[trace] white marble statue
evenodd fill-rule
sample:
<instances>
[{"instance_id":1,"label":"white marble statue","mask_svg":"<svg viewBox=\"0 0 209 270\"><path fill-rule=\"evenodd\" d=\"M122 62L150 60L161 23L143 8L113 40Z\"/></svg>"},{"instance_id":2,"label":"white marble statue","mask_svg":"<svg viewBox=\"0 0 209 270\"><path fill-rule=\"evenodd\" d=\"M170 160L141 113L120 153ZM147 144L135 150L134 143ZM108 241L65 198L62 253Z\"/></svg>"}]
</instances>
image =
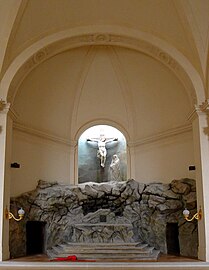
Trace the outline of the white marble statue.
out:
<instances>
[{"instance_id":1,"label":"white marble statue","mask_svg":"<svg viewBox=\"0 0 209 270\"><path fill-rule=\"evenodd\" d=\"M107 156L106 143L114 141L115 141L119 140L117 138L113 138L107 139L102 133L99 138L88 138L87 141L97 142L98 146L97 158L98 156L100 159L100 163L101 167L105 168L106 156Z\"/></svg>"},{"instance_id":2,"label":"white marble statue","mask_svg":"<svg viewBox=\"0 0 209 270\"><path fill-rule=\"evenodd\" d=\"M112 159L109 170L110 170L110 181L121 181L120 165L120 160L116 154L114 154L112 158Z\"/></svg>"}]
</instances>

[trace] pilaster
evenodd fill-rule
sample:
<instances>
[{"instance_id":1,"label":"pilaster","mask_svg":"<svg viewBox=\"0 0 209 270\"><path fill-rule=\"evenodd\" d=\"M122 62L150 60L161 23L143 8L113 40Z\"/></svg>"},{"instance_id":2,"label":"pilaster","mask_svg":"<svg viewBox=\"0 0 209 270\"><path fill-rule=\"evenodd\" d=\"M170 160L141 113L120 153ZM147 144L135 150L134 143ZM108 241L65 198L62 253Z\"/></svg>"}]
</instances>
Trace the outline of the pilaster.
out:
<instances>
[{"instance_id":1,"label":"pilaster","mask_svg":"<svg viewBox=\"0 0 209 270\"><path fill-rule=\"evenodd\" d=\"M135 160L135 145L131 142L127 142L127 179L136 179Z\"/></svg>"},{"instance_id":2,"label":"pilaster","mask_svg":"<svg viewBox=\"0 0 209 270\"><path fill-rule=\"evenodd\" d=\"M208 182L209 176L209 100L207 100L199 106L196 106L193 112L189 115L189 120L192 121L193 129L194 151L196 170L196 177L197 199L197 204L198 204L197 208L201 207L203 212L203 217L198 223L199 244L198 257L201 260L205 261L209 261L209 195L208 197L209 191L209 180Z\"/></svg>"},{"instance_id":3,"label":"pilaster","mask_svg":"<svg viewBox=\"0 0 209 270\"><path fill-rule=\"evenodd\" d=\"M0 100L0 150L1 148L0 157L0 217L1 215L0 222L0 261L5 260L9 258L9 221L5 219L5 210L6 206L9 206L10 198L10 174L11 152L12 130L12 120L8 117L8 113L10 104L5 101Z\"/></svg>"},{"instance_id":4,"label":"pilaster","mask_svg":"<svg viewBox=\"0 0 209 270\"><path fill-rule=\"evenodd\" d=\"M73 141L71 142L70 151L70 165L69 163L70 171L70 184L77 185L78 183L78 145L77 141Z\"/></svg>"}]
</instances>

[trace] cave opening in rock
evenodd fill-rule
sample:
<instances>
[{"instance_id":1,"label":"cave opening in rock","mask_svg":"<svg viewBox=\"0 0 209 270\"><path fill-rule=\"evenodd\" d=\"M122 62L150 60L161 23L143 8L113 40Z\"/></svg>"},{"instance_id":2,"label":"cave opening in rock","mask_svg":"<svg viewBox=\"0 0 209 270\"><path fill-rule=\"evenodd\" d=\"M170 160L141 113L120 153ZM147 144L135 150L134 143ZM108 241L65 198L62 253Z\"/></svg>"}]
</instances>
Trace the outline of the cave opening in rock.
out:
<instances>
[{"instance_id":1,"label":"cave opening in rock","mask_svg":"<svg viewBox=\"0 0 209 270\"><path fill-rule=\"evenodd\" d=\"M45 229L46 222L38 221L28 221L26 225L26 251L27 255L32 255L45 253L45 240L46 236Z\"/></svg>"},{"instance_id":2,"label":"cave opening in rock","mask_svg":"<svg viewBox=\"0 0 209 270\"><path fill-rule=\"evenodd\" d=\"M166 233L167 249L167 254L176 255L180 255L179 235L178 223L167 223L166 229Z\"/></svg>"}]
</instances>

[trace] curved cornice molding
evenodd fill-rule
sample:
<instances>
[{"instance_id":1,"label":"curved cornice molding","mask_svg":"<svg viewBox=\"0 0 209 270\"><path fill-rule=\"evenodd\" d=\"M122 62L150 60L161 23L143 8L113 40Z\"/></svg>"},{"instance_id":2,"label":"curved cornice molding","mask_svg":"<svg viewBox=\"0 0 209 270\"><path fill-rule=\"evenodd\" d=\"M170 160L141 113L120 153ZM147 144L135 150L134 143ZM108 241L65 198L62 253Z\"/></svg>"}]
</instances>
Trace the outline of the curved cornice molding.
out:
<instances>
[{"instance_id":1,"label":"curved cornice molding","mask_svg":"<svg viewBox=\"0 0 209 270\"><path fill-rule=\"evenodd\" d=\"M13 123L13 128L17 130L33 136L38 137L45 140L52 141L56 143L62 144L66 145L70 147L74 147L76 144L76 142L60 137L53 134L51 134L41 130L35 129L26 125L22 123L16 122Z\"/></svg>"},{"instance_id":2,"label":"curved cornice molding","mask_svg":"<svg viewBox=\"0 0 209 270\"><path fill-rule=\"evenodd\" d=\"M101 124L105 124L110 125L116 128L122 132L125 137L127 141L127 145L131 148L132 147L139 147L139 146L153 143L171 138L174 136L180 135L188 132L192 132L192 124L188 124L176 127L160 133L154 134L145 138L140 139L135 141L131 141L128 134L124 128L113 122L109 120L95 120L95 121L87 123L79 129L74 139L72 140L53 135L44 131L35 129L24 124L16 121L12 124L14 129L19 131L45 140L52 141L56 143L65 145L69 147L74 147L76 146L79 139L79 138L84 131L93 125Z\"/></svg>"},{"instance_id":3,"label":"curved cornice molding","mask_svg":"<svg viewBox=\"0 0 209 270\"><path fill-rule=\"evenodd\" d=\"M170 129L166 131L152 135L142 139L135 141L131 141L128 143L129 147L137 147L142 145L147 144L153 143L164 139L170 138L174 136L182 134L187 132L191 132L192 130L192 125L190 124L186 124L188 125L179 126L175 128Z\"/></svg>"},{"instance_id":4,"label":"curved cornice molding","mask_svg":"<svg viewBox=\"0 0 209 270\"><path fill-rule=\"evenodd\" d=\"M185 56L176 49L166 42L150 34L134 30L130 28L114 26L91 26L80 27L59 32L41 39L26 49L15 58L5 73L0 84L0 97L12 101L19 86L30 71L45 60L57 54L67 50L81 46L100 45L122 46L145 53L156 59L171 69L182 82L189 93L191 104L202 103L205 99L204 87L201 79L198 73Z\"/></svg>"}]
</instances>

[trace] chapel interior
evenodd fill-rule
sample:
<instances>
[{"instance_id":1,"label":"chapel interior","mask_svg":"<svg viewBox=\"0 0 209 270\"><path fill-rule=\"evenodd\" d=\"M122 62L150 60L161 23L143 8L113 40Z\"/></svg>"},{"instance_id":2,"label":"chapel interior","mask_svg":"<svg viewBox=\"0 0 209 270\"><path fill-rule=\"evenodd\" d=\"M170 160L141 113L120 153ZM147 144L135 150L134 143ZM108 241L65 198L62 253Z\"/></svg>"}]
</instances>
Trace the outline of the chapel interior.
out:
<instances>
[{"instance_id":1,"label":"chapel interior","mask_svg":"<svg viewBox=\"0 0 209 270\"><path fill-rule=\"evenodd\" d=\"M209 117L209 0L0 0L0 198L0 261L11 260L20 260L27 257L33 262L33 255L44 261L65 259L70 255L76 255L79 261L161 261L165 258L183 258L187 261L209 262Z\"/></svg>"}]
</instances>

